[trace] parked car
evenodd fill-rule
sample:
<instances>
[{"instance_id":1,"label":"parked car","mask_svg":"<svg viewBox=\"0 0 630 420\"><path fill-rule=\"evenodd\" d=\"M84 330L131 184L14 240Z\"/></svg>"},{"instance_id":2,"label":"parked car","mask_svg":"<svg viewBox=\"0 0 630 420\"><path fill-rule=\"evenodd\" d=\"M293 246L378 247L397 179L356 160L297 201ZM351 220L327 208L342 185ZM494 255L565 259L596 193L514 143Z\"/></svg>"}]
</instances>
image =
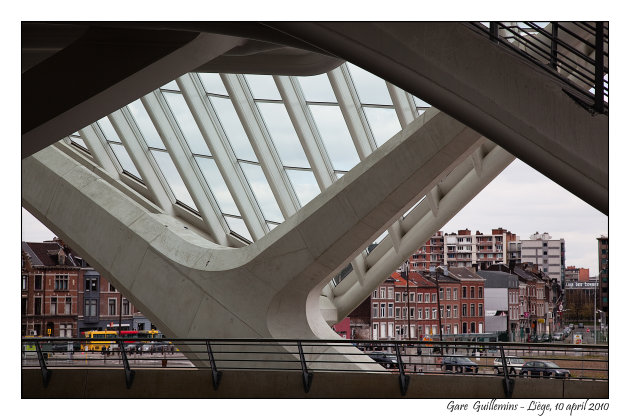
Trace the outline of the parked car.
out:
<instances>
[{"instance_id":1,"label":"parked car","mask_svg":"<svg viewBox=\"0 0 630 420\"><path fill-rule=\"evenodd\" d=\"M529 377L545 377L549 378L553 377L558 378L567 378L571 376L570 371L566 369L561 368L555 363L547 361L528 361L523 365L519 374L520 376Z\"/></svg>"},{"instance_id":2,"label":"parked car","mask_svg":"<svg viewBox=\"0 0 630 420\"><path fill-rule=\"evenodd\" d=\"M551 338L549 334L543 334L540 339L539 342L550 342L551 340Z\"/></svg>"},{"instance_id":3,"label":"parked car","mask_svg":"<svg viewBox=\"0 0 630 420\"><path fill-rule=\"evenodd\" d=\"M572 331L574 328L574 324L570 323L572 324L569 324L569 327Z\"/></svg>"},{"instance_id":4,"label":"parked car","mask_svg":"<svg viewBox=\"0 0 630 420\"><path fill-rule=\"evenodd\" d=\"M466 372L477 373L479 369L477 363L473 362L469 358L462 356L444 356L442 363L442 370L448 371L462 373Z\"/></svg>"},{"instance_id":5,"label":"parked car","mask_svg":"<svg viewBox=\"0 0 630 420\"><path fill-rule=\"evenodd\" d=\"M393 368L398 368L398 363L397 358L395 355L383 352L374 352L367 355L386 369Z\"/></svg>"},{"instance_id":6,"label":"parked car","mask_svg":"<svg viewBox=\"0 0 630 420\"><path fill-rule=\"evenodd\" d=\"M560 332L555 332L552 337L553 340L556 341L560 341L564 340L565 336L564 333L559 331Z\"/></svg>"},{"instance_id":7,"label":"parked car","mask_svg":"<svg viewBox=\"0 0 630 420\"><path fill-rule=\"evenodd\" d=\"M143 343L141 349L143 353L147 352L148 353L164 353L168 352L173 353L174 349L173 345L167 342L151 342L147 343Z\"/></svg>"},{"instance_id":8,"label":"parked car","mask_svg":"<svg viewBox=\"0 0 630 420\"><path fill-rule=\"evenodd\" d=\"M520 372L521 368L525 362L524 359L512 356L506 356L506 366L507 364L509 374L515 374ZM503 366L501 357L494 358L494 370L496 374L503 374Z\"/></svg>"},{"instance_id":9,"label":"parked car","mask_svg":"<svg viewBox=\"0 0 630 420\"><path fill-rule=\"evenodd\" d=\"M582 329L583 327L584 329L584 324L583 323L579 323L578 326L578 328Z\"/></svg>"}]
</instances>

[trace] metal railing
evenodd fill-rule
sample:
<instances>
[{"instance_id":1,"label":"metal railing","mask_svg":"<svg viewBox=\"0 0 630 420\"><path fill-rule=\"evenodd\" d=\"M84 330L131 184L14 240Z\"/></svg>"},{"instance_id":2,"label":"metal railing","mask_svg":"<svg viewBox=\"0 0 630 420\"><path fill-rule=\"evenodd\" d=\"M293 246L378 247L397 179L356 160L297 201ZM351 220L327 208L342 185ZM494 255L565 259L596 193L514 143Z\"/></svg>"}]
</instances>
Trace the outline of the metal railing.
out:
<instances>
[{"instance_id":1,"label":"metal railing","mask_svg":"<svg viewBox=\"0 0 630 420\"><path fill-rule=\"evenodd\" d=\"M320 372L370 373L395 374L399 376L401 393L405 393L412 375L446 375L499 376L503 377L506 396L511 396L515 377L608 381L608 345L581 345L542 343L520 343L453 341L300 340L250 339L156 339L149 341L136 341L125 339L107 339L22 338L22 368L40 368L45 387L55 369L71 367L124 369L127 388L132 386L135 370L146 369L206 369L211 371L213 386L218 389L223 373L238 370L252 370L297 371L302 373L304 389L308 393L313 376ZM552 362L558 367L545 370L526 364L539 361Z\"/></svg>"},{"instance_id":2,"label":"metal railing","mask_svg":"<svg viewBox=\"0 0 630 420\"><path fill-rule=\"evenodd\" d=\"M609 90L607 77L608 73L608 22L550 22L543 26L536 22L490 22L486 25L478 22L471 22L474 27L487 33L491 40L509 48L562 81L565 86L565 92L585 108L594 113L608 114L608 96Z\"/></svg>"}]
</instances>

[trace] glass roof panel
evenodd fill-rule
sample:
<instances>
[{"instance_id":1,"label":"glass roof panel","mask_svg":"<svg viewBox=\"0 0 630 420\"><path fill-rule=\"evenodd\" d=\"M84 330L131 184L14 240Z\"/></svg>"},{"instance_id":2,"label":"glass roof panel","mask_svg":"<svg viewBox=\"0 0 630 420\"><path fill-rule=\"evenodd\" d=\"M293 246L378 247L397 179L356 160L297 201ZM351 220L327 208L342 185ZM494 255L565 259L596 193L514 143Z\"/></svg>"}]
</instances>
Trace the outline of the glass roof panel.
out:
<instances>
[{"instance_id":1,"label":"glass roof panel","mask_svg":"<svg viewBox=\"0 0 630 420\"><path fill-rule=\"evenodd\" d=\"M393 105L393 103L384 80L361 68L348 62L347 65L360 100L362 104L370 104Z\"/></svg>"},{"instance_id":2,"label":"glass roof panel","mask_svg":"<svg viewBox=\"0 0 630 420\"><path fill-rule=\"evenodd\" d=\"M222 176L214 159L203 157L195 157L197 162L209 187L213 194L222 212L240 216L240 213L230 192Z\"/></svg>"},{"instance_id":3,"label":"glass roof panel","mask_svg":"<svg viewBox=\"0 0 630 420\"><path fill-rule=\"evenodd\" d=\"M237 158L257 162L258 160L256 156L245 131L231 100L226 98L210 97L209 98L216 112L225 133Z\"/></svg>"},{"instance_id":4,"label":"glass roof panel","mask_svg":"<svg viewBox=\"0 0 630 420\"><path fill-rule=\"evenodd\" d=\"M414 101L416 106L422 108L428 108L432 106L426 102L415 96L413 96Z\"/></svg>"},{"instance_id":5,"label":"glass roof panel","mask_svg":"<svg viewBox=\"0 0 630 420\"><path fill-rule=\"evenodd\" d=\"M221 79L219 74L215 73L198 73L203 85L206 92L212 94L216 94L228 96L228 93Z\"/></svg>"},{"instance_id":6,"label":"glass roof panel","mask_svg":"<svg viewBox=\"0 0 630 420\"><path fill-rule=\"evenodd\" d=\"M165 89L178 91L180 90L175 80L172 81L162 86L161 89Z\"/></svg>"},{"instance_id":7,"label":"glass roof panel","mask_svg":"<svg viewBox=\"0 0 630 420\"><path fill-rule=\"evenodd\" d=\"M89 150L87 146L81 137L75 136L70 136L70 141L77 144L82 147L86 150Z\"/></svg>"},{"instance_id":8,"label":"glass roof panel","mask_svg":"<svg viewBox=\"0 0 630 420\"><path fill-rule=\"evenodd\" d=\"M340 170L347 171L359 163L360 160L349 131L339 107L327 105L308 105L329 156L334 170Z\"/></svg>"},{"instance_id":9,"label":"glass roof panel","mask_svg":"<svg viewBox=\"0 0 630 420\"><path fill-rule=\"evenodd\" d=\"M302 207L314 198L321 192L314 175L312 171L302 170L286 170L287 173Z\"/></svg>"},{"instance_id":10,"label":"glass roof panel","mask_svg":"<svg viewBox=\"0 0 630 420\"><path fill-rule=\"evenodd\" d=\"M132 174L138 178L142 179L139 173L129 155L126 150L122 144L114 143L109 143L110 146L121 166L124 170Z\"/></svg>"},{"instance_id":11,"label":"glass roof panel","mask_svg":"<svg viewBox=\"0 0 630 420\"><path fill-rule=\"evenodd\" d=\"M245 78L249 86L254 99L277 100L282 100L281 96L274 81L272 76L268 75L253 75L247 74Z\"/></svg>"},{"instance_id":12,"label":"glass roof panel","mask_svg":"<svg viewBox=\"0 0 630 420\"><path fill-rule=\"evenodd\" d=\"M247 239L251 242L254 242L244 222L241 218L226 216L225 219L230 229L234 232L243 237Z\"/></svg>"},{"instance_id":13,"label":"glass roof panel","mask_svg":"<svg viewBox=\"0 0 630 420\"><path fill-rule=\"evenodd\" d=\"M262 212L266 220L278 223L284 222L284 219L262 169L259 165L242 162L240 164L255 196Z\"/></svg>"},{"instance_id":14,"label":"glass roof panel","mask_svg":"<svg viewBox=\"0 0 630 420\"><path fill-rule=\"evenodd\" d=\"M206 143L192 114L186 103L182 94L167 92L162 92L171 110L173 115L183 134L193 154L200 154L210 156L211 154Z\"/></svg>"},{"instance_id":15,"label":"glass roof panel","mask_svg":"<svg viewBox=\"0 0 630 420\"><path fill-rule=\"evenodd\" d=\"M167 152L155 150L152 150L151 152L170 188L173 194L177 200L196 210L197 208L174 164L170 156Z\"/></svg>"},{"instance_id":16,"label":"glass roof panel","mask_svg":"<svg viewBox=\"0 0 630 420\"><path fill-rule=\"evenodd\" d=\"M265 103L259 102L257 104L270 134L282 161L283 165L288 166L309 168L309 164L284 104L280 103Z\"/></svg>"},{"instance_id":17,"label":"glass roof panel","mask_svg":"<svg viewBox=\"0 0 630 420\"><path fill-rule=\"evenodd\" d=\"M133 118L145 141L149 147L157 148L165 150L166 149L163 143L142 102L138 99L127 106Z\"/></svg>"},{"instance_id":18,"label":"glass roof panel","mask_svg":"<svg viewBox=\"0 0 630 420\"><path fill-rule=\"evenodd\" d=\"M106 140L115 142L122 143L119 137L110 121L107 117L102 117L97 123L106 139Z\"/></svg>"},{"instance_id":19,"label":"glass roof panel","mask_svg":"<svg viewBox=\"0 0 630 420\"><path fill-rule=\"evenodd\" d=\"M391 108L381 108L363 107L363 109L376 142L379 147L402 129L395 110Z\"/></svg>"},{"instance_id":20,"label":"glass roof panel","mask_svg":"<svg viewBox=\"0 0 630 420\"><path fill-rule=\"evenodd\" d=\"M331 102L336 103L337 101L327 75L325 74L319 74L321 75L297 77L305 99L306 101L323 102Z\"/></svg>"}]
</instances>

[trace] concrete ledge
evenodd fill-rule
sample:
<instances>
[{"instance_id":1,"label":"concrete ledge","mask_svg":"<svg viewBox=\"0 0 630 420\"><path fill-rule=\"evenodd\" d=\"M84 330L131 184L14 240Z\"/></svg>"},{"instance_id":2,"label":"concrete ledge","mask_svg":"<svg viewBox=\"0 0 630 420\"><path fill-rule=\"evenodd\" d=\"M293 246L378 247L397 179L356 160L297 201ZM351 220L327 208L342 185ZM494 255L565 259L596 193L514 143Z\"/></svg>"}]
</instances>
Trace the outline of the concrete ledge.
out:
<instances>
[{"instance_id":1,"label":"concrete ledge","mask_svg":"<svg viewBox=\"0 0 630 420\"><path fill-rule=\"evenodd\" d=\"M43 387L41 371L37 369L22 369L22 398L401 398L399 376L394 373L365 373L315 372L309 393L304 392L301 372L289 371L224 371L218 390L213 389L210 370L182 369L159 370L155 369L135 369L135 379L130 389L126 388L124 371L120 369L78 369L51 369L52 374L48 387ZM430 399L449 398L505 398L501 377L439 375L412 375L406 398L426 398ZM526 379L516 378L513 398L608 398L608 383L591 381L568 381L551 379Z\"/></svg>"}]
</instances>

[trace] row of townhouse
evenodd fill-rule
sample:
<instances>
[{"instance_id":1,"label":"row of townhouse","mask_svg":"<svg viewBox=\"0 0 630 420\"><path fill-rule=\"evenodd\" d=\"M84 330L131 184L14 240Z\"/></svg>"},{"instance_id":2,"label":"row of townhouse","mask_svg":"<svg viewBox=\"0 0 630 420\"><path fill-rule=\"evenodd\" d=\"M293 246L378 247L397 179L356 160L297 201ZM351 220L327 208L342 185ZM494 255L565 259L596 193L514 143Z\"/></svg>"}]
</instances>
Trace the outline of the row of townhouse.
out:
<instances>
[{"instance_id":1,"label":"row of townhouse","mask_svg":"<svg viewBox=\"0 0 630 420\"><path fill-rule=\"evenodd\" d=\"M120 323L122 329L152 329L152 323L141 313L110 283L61 241L56 238L52 241L40 242L22 242L21 293L21 331L23 336L79 337L82 332L92 330L116 329Z\"/></svg>"},{"instance_id":2,"label":"row of townhouse","mask_svg":"<svg viewBox=\"0 0 630 420\"><path fill-rule=\"evenodd\" d=\"M435 273L413 271L392 273L347 319L334 327L341 335L348 338L381 340L400 339L420 339L424 336L437 336L441 325L443 335L482 333L508 333L510 341L525 341L529 336L550 333L559 328L561 291L559 283L553 281L536 266L529 263L513 264L509 265L496 264L479 271L462 267L438 267Z\"/></svg>"},{"instance_id":3,"label":"row of townhouse","mask_svg":"<svg viewBox=\"0 0 630 420\"><path fill-rule=\"evenodd\" d=\"M417 339L423 336L439 334L440 322L444 334L484 333L484 279L466 268L454 268L449 270L437 270L437 275L424 272L394 273L375 290L369 299L371 332L369 338L374 340L391 339ZM440 315L438 320L438 310Z\"/></svg>"}]
</instances>

